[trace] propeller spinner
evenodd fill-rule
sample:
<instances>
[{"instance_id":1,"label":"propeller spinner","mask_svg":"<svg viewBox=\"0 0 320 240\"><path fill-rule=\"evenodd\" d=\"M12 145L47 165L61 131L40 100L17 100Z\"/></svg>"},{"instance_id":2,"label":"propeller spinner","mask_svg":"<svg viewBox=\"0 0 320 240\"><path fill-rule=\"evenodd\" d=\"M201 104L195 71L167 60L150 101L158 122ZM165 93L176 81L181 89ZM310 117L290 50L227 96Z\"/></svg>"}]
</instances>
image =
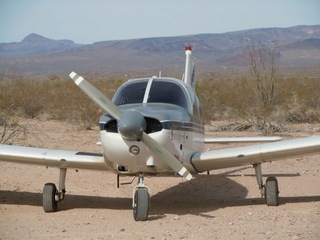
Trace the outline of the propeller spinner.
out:
<instances>
[{"instance_id":1,"label":"propeller spinner","mask_svg":"<svg viewBox=\"0 0 320 240\"><path fill-rule=\"evenodd\" d=\"M118 131L122 137L123 138L130 141L137 141L142 140L143 133L146 129L147 125L145 119L142 114L135 110L128 110L124 112L123 113L117 124L118 126Z\"/></svg>"}]
</instances>

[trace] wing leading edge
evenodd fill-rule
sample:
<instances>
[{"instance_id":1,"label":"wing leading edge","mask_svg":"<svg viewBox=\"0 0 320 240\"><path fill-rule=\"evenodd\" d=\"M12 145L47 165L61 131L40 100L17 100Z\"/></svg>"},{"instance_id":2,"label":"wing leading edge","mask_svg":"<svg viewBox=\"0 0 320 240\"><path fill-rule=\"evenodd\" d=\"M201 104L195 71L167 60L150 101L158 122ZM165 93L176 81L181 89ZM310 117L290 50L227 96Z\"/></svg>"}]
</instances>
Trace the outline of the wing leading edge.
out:
<instances>
[{"instance_id":1,"label":"wing leading edge","mask_svg":"<svg viewBox=\"0 0 320 240\"><path fill-rule=\"evenodd\" d=\"M261 144L257 145L242 147L222 149L205 152L200 152L193 155L191 162L195 169L200 172L217 169L247 165L280 160L286 158L295 157L312 154L320 153L320 136L314 136L312 137L295 139L277 142Z\"/></svg>"},{"instance_id":2,"label":"wing leading edge","mask_svg":"<svg viewBox=\"0 0 320 240\"><path fill-rule=\"evenodd\" d=\"M283 140L281 139L283 138L274 136L269 137L263 136L261 137L230 137L222 138L210 137L206 137L204 140L205 143L245 143L262 142L273 142Z\"/></svg>"},{"instance_id":3,"label":"wing leading edge","mask_svg":"<svg viewBox=\"0 0 320 240\"><path fill-rule=\"evenodd\" d=\"M48 167L65 168L87 169L96 170L106 170L108 169L105 163L103 154L82 152L61 150L55 150L43 148L24 147L20 146L6 145L0 145L0 161L12 162L19 163L41 165Z\"/></svg>"}]
</instances>

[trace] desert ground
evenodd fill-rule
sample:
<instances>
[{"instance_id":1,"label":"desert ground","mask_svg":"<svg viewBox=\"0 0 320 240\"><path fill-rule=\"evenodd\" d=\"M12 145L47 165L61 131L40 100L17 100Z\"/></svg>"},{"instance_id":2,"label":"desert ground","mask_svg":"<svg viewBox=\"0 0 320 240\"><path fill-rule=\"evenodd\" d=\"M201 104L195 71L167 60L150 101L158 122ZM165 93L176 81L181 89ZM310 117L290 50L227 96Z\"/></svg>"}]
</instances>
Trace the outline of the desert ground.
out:
<instances>
[{"instance_id":1,"label":"desert ground","mask_svg":"<svg viewBox=\"0 0 320 240\"><path fill-rule=\"evenodd\" d=\"M68 170L66 183L67 193L65 200L59 205L59 211L54 213L44 213L42 206L42 190L45 183L50 182L58 183L59 170L44 167L0 162L0 239L166 239L315 239L320 239L320 153L316 155L263 164L264 179L271 174L278 178L280 191L280 205L276 207L268 207L260 196L253 169L251 166L211 171L210 176L202 174L188 182L179 177L148 177L144 181L151 190L151 204L149 221L134 222L132 211L132 190L135 184L122 186L118 189L116 185L116 174L100 171ZM100 152L100 147L95 144L99 139L98 128L91 130L80 129L77 125L54 121L27 120L26 124L35 134L22 144L51 148ZM320 125L310 124L289 126L288 131L279 133L284 139L320 134ZM258 132L209 132L213 136L229 136L262 135ZM210 149L234 146L230 145L208 145ZM131 180L131 178L122 178L122 183Z\"/></svg>"}]
</instances>

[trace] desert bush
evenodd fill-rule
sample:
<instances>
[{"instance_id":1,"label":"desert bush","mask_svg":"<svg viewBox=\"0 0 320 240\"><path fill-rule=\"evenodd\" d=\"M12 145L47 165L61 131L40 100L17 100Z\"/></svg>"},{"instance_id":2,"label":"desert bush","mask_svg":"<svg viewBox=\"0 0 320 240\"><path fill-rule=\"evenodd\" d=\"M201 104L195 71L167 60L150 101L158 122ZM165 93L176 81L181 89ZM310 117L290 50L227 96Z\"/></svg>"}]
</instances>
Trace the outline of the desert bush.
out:
<instances>
[{"instance_id":1,"label":"desert bush","mask_svg":"<svg viewBox=\"0 0 320 240\"><path fill-rule=\"evenodd\" d=\"M46 136L46 133L34 127L30 128L28 121L23 120L20 118L9 114L11 113L4 111L0 111L0 144L9 144L24 145L29 144L30 139L38 146L43 146L43 142L40 140L39 135Z\"/></svg>"},{"instance_id":2,"label":"desert bush","mask_svg":"<svg viewBox=\"0 0 320 240\"><path fill-rule=\"evenodd\" d=\"M277 96L277 100L274 105L267 118L260 112L261 103L257 100L253 87L249 85L245 74L237 74L234 76L230 76L203 74L196 84L196 91L200 99L206 123L219 120L226 120L236 122L242 122L248 124L255 124L254 128L265 129L270 132L274 130L272 126L281 124L281 122L320 122L320 80L317 78L295 77L282 77L279 82L279 87L282 93ZM19 117L52 119L72 122L82 128L90 129L93 126L97 125L99 118L104 112L76 86L71 79L64 79L60 77L52 75L45 78L38 79L33 79L5 74L0 74L0 110L4 117L18 116ZM89 74L85 77L107 96L111 98L116 90L124 81L124 79L118 78L104 78ZM265 122L265 127L260 125Z\"/></svg>"},{"instance_id":3,"label":"desert bush","mask_svg":"<svg viewBox=\"0 0 320 240\"><path fill-rule=\"evenodd\" d=\"M276 45L265 45L260 41L257 45L252 41L251 46L247 46L247 51L246 49L245 54L248 59L248 66L249 74L247 78L248 82L248 87L251 88L255 96L258 107L255 114L263 116L265 118L269 116L275 108L281 93L280 82L282 79L279 74L279 58L280 54L276 48Z\"/></svg>"},{"instance_id":4,"label":"desert bush","mask_svg":"<svg viewBox=\"0 0 320 240\"><path fill-rule=\"evenodd\" d=\"M246 117L248 110L252 104L252 100L253 96L250 91L245 85L246 84L246 80L240 77L239 79L226 78L212 79L204 79L203 81L199 81L196 87L196 91L200 99L202 106L204 110L204 117L206 122L213 120L235 119L244 118Z\"/></svg>"},{"instance_id":5,"label":"desert bush","mask_svg":"<svg viewBox=\"0 0 320 240\"><path fill-rule=\"evenodd\" d=\"M17 120L13 120L6 114L2 113L0 117L0 144L12 144L18 140L21 140L26 138L27 132L27 128L19 123Z\"/></svg>"},{"instance_id":6,"label":"desert bush","mask_svg":"<svg viewBox=\"0 0 320 240\"><path fill-rule=\"evenodd\" d=\"M320 89L320 79L302 78L290 78L286 79L281 101L285 119L285 121L293 123L309 123L320 122L320 97L319 93Z\"/></svg>"},{"instance_id":7,"label":"desert bush","mask_svg":"<svg viewBox=\"0 0 320 240\"><path fill-rule=\"evenodd\" d=\"M283 123L273 122L266 121L265 119L261 118L256 120L251 121L237 122L238 121L232 122L223 122L219 124L211 124L206 126L206 129L210 131L214 131L218 132L225 131L235 131L239 132L244 131L257 131L262 132L266 135L275 133L276 132L280 132L284 130L287 130Z\"/></svg>"},{"instance_id":8,"label":"desert bush","mask_svg":"<svg viewBox=\"0 0 320 240\"><path fill-rule=\"evenodd\" d=\"M266 118L265 112L260 110L261 104L256 98L254 91L247 83L246 79L240 75L235 78L226 78L220 77L217 79L213 77L208 77L198 81L196 89L201 102L204 114L205 122L210 124L210 121L227 120L250 122L263 122L267 123L274 122L320 122L320 97L319 93L320 87L320 79L304 78L290 78L282 77L278 86L282 93L277 96L277 100Z\"/></svg>"},{"instance_id":9,"label":"desert bush","mask_svg":"<svg viewBox=\"0 0 320 240\"><path fill-rule=\"evenodd\" d=\"M43 79L26 79L7 76L3 74L0 80L0 105L1 111L5 111L9 116L20 116L30 118L34 118L39 116L43 116L47 119L69 121L73 122L83 128L90 129L93 125L97 125L99 118L104 112L76 86L71 79L66 80L53 75ZM90 79L90 82L100 89L105 95L111 98L113 93L120 85L124 81L121 79L107 79L99 78L97 79Z\"/></svg>"},{"instance_id":10,"label":"desert bush","mask_svg":"<svg viewBox=\"0 0 320 240\"><path fill-rule=\"evenodd\" d=\"M241 119L248 123L254 123L263 129L270 129L270 123L275 122L320 122L320 99L319 95L320 85L320 81L318 77L314 78L301 77L303 72L300 72L299 77L294 78L281 75L281 69L279 60L280 54L275 45L264 45L261 41L257 45L253 42L247 48L244 53L248 60L247 74L239 74L238 76L228 77L208 75L197 85L197 91L203 104L204 112L204 118L207 123L213 120L228 120L232 119L237 120ZM265 123L264 127L260 126Z\"/></svg>"}]
</instances>

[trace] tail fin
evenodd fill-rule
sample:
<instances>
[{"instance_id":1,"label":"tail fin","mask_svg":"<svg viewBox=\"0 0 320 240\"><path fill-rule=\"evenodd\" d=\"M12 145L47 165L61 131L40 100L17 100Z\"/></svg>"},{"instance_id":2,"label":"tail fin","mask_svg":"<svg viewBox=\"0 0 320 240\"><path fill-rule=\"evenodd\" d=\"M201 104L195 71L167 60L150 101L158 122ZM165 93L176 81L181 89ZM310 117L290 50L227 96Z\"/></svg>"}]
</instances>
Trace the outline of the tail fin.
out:
<instances>
[{"instance_id":1,"label":"tail fin","mask_svg":"<svg viewBox=\"0 0 320 240\"><path fill-rule=\"evenodd\" d=\"M191 86L194 90L195 86L195 66L192 55L192 47L190 46L186 46L185 51L186 55L186 59L185 70L183 81L187 84Z\"/></svg>"}]
</instances>

